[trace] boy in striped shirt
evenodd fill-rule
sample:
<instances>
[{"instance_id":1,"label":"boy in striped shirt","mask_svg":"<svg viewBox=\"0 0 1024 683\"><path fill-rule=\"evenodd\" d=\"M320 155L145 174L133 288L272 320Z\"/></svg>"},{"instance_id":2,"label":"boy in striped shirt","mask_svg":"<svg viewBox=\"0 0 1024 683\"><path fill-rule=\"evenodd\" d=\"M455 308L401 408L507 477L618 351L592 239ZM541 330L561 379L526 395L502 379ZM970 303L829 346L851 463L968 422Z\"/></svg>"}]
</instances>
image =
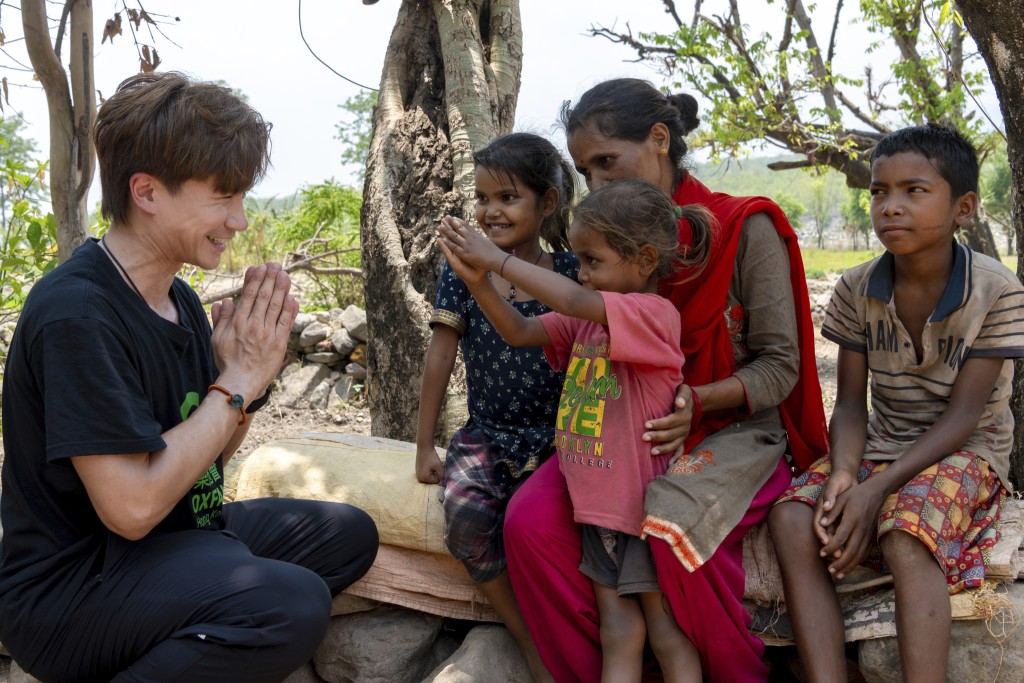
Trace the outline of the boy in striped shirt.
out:
<instances>
[{"instance_id":1,"label":"boy in striped shirt","mask_svg":"<svg viewBox=\"0 0 1024 683\"><path fill-rule=\"evenodd\" d=\"M831 453L799 476L771 513L770 521L795 638L811 680L846 680L843 621L832 582L862 562L890 571L894 580L898 642L905 681L945 681L951 619L948 595L983 583L987 558L998 537L995 523L1007 491L1013 422L1010 406L1014 357L1024 357L1024 288L1016 276L999 262L955 242L954 232L972 218L977 207L977 152L960 133L935 124L898 130L882 138L872 155L871 216L874 230L887 252L846 272L837 284L823 323L822 335L839 344L837 401L830 424ZM871 412L866 407L870 380Z\"/></svg>"}]
</instances>

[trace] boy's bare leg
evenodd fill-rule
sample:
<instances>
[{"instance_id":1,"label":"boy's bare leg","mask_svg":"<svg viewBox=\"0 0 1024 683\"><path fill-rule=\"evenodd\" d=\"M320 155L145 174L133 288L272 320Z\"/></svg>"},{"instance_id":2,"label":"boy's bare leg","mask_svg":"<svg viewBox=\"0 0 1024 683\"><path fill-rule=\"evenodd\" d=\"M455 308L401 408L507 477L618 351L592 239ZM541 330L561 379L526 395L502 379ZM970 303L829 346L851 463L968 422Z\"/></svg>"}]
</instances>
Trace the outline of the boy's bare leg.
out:
<instances>
[{"instance_id":1,"label":"boy's bare leg","mask_svg":"<svg viewBox=\"0 0 1024 683\"><path fill-rule=\"evenodd\" d=\"M544 665L519 609L508 576L506 569L495 578L490 581L478 584L488 601L516 640L527 663L534 683L555 683L553 678Z\"/></svg>"},{"instance_id":2,"label":"boy's bare leg","mask_svg":"<svg viewBox=\"0 0 1024 683\"><path fill-rule=\"evenodd\" d=\"M820 557L821 543L812 530L814 509L803 502L789 501L775 506L769 514L769 525L782 575L786 606L797 647L809 681L814 682L846 681L847 677L846 667L844 623L835 588L824 559Z\"/></svg>"},{"instance_id":3,"label":"boy's bare leg","mask_svg":"<svg viewBox=\"0 0 1024 683\"><path fill-rule=\"evenodd\" d=\"M620 597L615 589L593 582L600 620L600 636L603 654L602 673L602 683L618 683L641 680L643 664L643 650L647 635L645 620L639 602L629 597Z\"/></svg>"},{"instance_id":4,"label":"boy's bare leg","mask_svg":"<svg viewBox=\"0 0 1024 683\"><path fill-rule=\"evenodd\" d=\"M647 628L648 639L659 663L666 683L702 683L702 672L699 652L679 626L663 594L659 592L647 592L639 595Z\"/></svg>"},{"instance_id":5,"label":"boy's bare leg","mask_svg":"<svg viewBox=\"0 0 1024 683\"><path fill-rule=\"evenodd\" d=\"M945 573L925 545L909 533L897 531L884 534L880 542L884 558L892 573L896 599L896 618L897 636L904 682L910 683L946 680L946 674L951 627L951 609Z\"/></svg>"}]
</instances>

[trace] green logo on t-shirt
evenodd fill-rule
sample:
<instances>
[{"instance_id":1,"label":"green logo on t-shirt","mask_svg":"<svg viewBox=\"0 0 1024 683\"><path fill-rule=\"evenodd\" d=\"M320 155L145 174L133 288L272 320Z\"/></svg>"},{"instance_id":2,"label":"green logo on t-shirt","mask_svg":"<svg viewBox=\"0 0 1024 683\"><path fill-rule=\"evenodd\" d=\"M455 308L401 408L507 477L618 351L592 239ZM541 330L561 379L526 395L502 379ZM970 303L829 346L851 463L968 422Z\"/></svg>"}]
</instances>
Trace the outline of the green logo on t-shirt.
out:
<instances>
[{"instance_id":1,"label":"green logo on t-shirt","mask_svg":"<svg viewBox=\"0 0 1024 683\"><path fill-rule=\"evenodd\" d=\"M200 404L200 398L198 392L188 392L184 401L181 405L180 409L182 421L186 420L194 410L198 408Z\"/></svg>"}]
</instances>

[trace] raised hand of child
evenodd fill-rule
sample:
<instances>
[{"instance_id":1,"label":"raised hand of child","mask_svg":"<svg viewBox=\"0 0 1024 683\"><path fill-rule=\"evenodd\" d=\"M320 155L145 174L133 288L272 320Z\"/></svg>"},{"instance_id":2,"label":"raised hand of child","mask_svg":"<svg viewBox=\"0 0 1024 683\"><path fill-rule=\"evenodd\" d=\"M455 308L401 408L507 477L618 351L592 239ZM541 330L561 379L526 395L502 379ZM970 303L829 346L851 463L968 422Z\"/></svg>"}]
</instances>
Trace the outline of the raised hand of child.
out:
<instances>
[{"instance_id":1,"label":"raised hand of child","mask_svg":"<svg viewBox=\"0 0 1024 683\"><path fill-rule=\"evenodd\" d=\"M827 570L837 578L843 578L846 572L860 564L867 555L871 545L876 538L879 514L886 497L885 489L875 480L869 479L864 482L856 485L838 495L832 512L821 520L823 524L830 524L834 526L831 540L824 545L820 553L822 557L834 557Z\"/></svg>"},{"instance_id":2,"label":"raised hand of child","mask_svg":"<svg viewBox=\"0 0 1024 683\"><path fill-rule=\"evenodd\" d=\"M834 530L834 516L830 514L833 510L838 496L857 484L856 474L834 467L823 488L822 493L815 508L813 519L813 531L824 546L831 541ZM840 556L838 550L834 557Z\"/></svg>"},{"instance_id":3,"label":"raised hand of child","mask_svg":"<svg viewBox=\"0 0 1024 683\"><path fill-rule=\"evenodd\" d=\"M501 264L509 255L488 239L485 235L469 226L465 221L447 215L442 221L438 229L439 234L449 247L462 261L487 271L498 271Z\"/></svg>"},{"instance_id":4,"label":"raised hand of child","mask_svg":"<svg viewBox=\"0 0 1024 683\"><path fill-rule=\"evenodd\" d=\"M438 235L437 244L451 267L458 277L470 287L486 282L488 273L487 269L477 267L459 257L455 252L451 242L442 235ZM438 231L440 234L440 227Z\"/></svg>"}]
</instances>

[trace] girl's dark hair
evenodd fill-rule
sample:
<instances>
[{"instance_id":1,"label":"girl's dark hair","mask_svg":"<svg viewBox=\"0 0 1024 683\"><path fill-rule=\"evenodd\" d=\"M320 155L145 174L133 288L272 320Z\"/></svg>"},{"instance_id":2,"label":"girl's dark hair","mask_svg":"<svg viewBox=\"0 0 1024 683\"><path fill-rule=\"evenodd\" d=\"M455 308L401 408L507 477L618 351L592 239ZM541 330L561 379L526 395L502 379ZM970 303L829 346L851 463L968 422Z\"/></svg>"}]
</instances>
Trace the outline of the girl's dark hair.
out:
<instances>
[{"instance_id":1,"label":"girl's dark hair","mask_svg":"<svg viewBox=\"0 0 1024 683\"><path fill-rule=\"evenodd\" d=\"M555 251L569 251L568 232L570 211L575 195L575 170L550 142L542 137L529 133L512 133L497 138L473 155L474 163L493 174L504 174L515 183L520 182L537 194L539 201L552 187L558 192L558 202L553 213L545 218L540 229L540 237Z\"/></svg>"},{"instance_id":2,"label":"girl's dark hair","mask_svg":"<svg viewBox=\"0 0 1024 683\"><path fill-rule=\"evenodd\" d=\"M643 245L652 245L658 251L658 261L652 274L660 280L670 276L677 270L696 269L693 277L703 269L709 254L709 244L696 241L699 234L702 240L710 238L712 216L703 206L694 204L678 208L659 186L641 180L625 179L604 184L584 198L574 211L574 223L600 233L614 252L627 261L636 259ZM680 248L678 244L678 218L687 218L696 242L691 246Z\"/></svg>"},{"instance_id":3,"label":"girl's dark hair","mask_svg":"<svg viewBox=\"0 0 1024 683\"><path fill-rule=\"evenodd\" d=\"M568 100L562 104L560 118L567 137L579 131L592 131L606 137L639 143L647 140L654 124L663 123L669 131L668 159L676 171L676 183L681 182L683 176L682 163L689 149L684 138L699 126L698 104L695 98L685 93L665 95L646 80L632 78L620 78L601 82L585 92L573 108ZM684 216L688 218L692 229L693 243L687 247L682 263L699 267L693 277L704 267L710 252L712 219L706 211L693 207L683 207Z\"/></svg>"}]
</instances>

